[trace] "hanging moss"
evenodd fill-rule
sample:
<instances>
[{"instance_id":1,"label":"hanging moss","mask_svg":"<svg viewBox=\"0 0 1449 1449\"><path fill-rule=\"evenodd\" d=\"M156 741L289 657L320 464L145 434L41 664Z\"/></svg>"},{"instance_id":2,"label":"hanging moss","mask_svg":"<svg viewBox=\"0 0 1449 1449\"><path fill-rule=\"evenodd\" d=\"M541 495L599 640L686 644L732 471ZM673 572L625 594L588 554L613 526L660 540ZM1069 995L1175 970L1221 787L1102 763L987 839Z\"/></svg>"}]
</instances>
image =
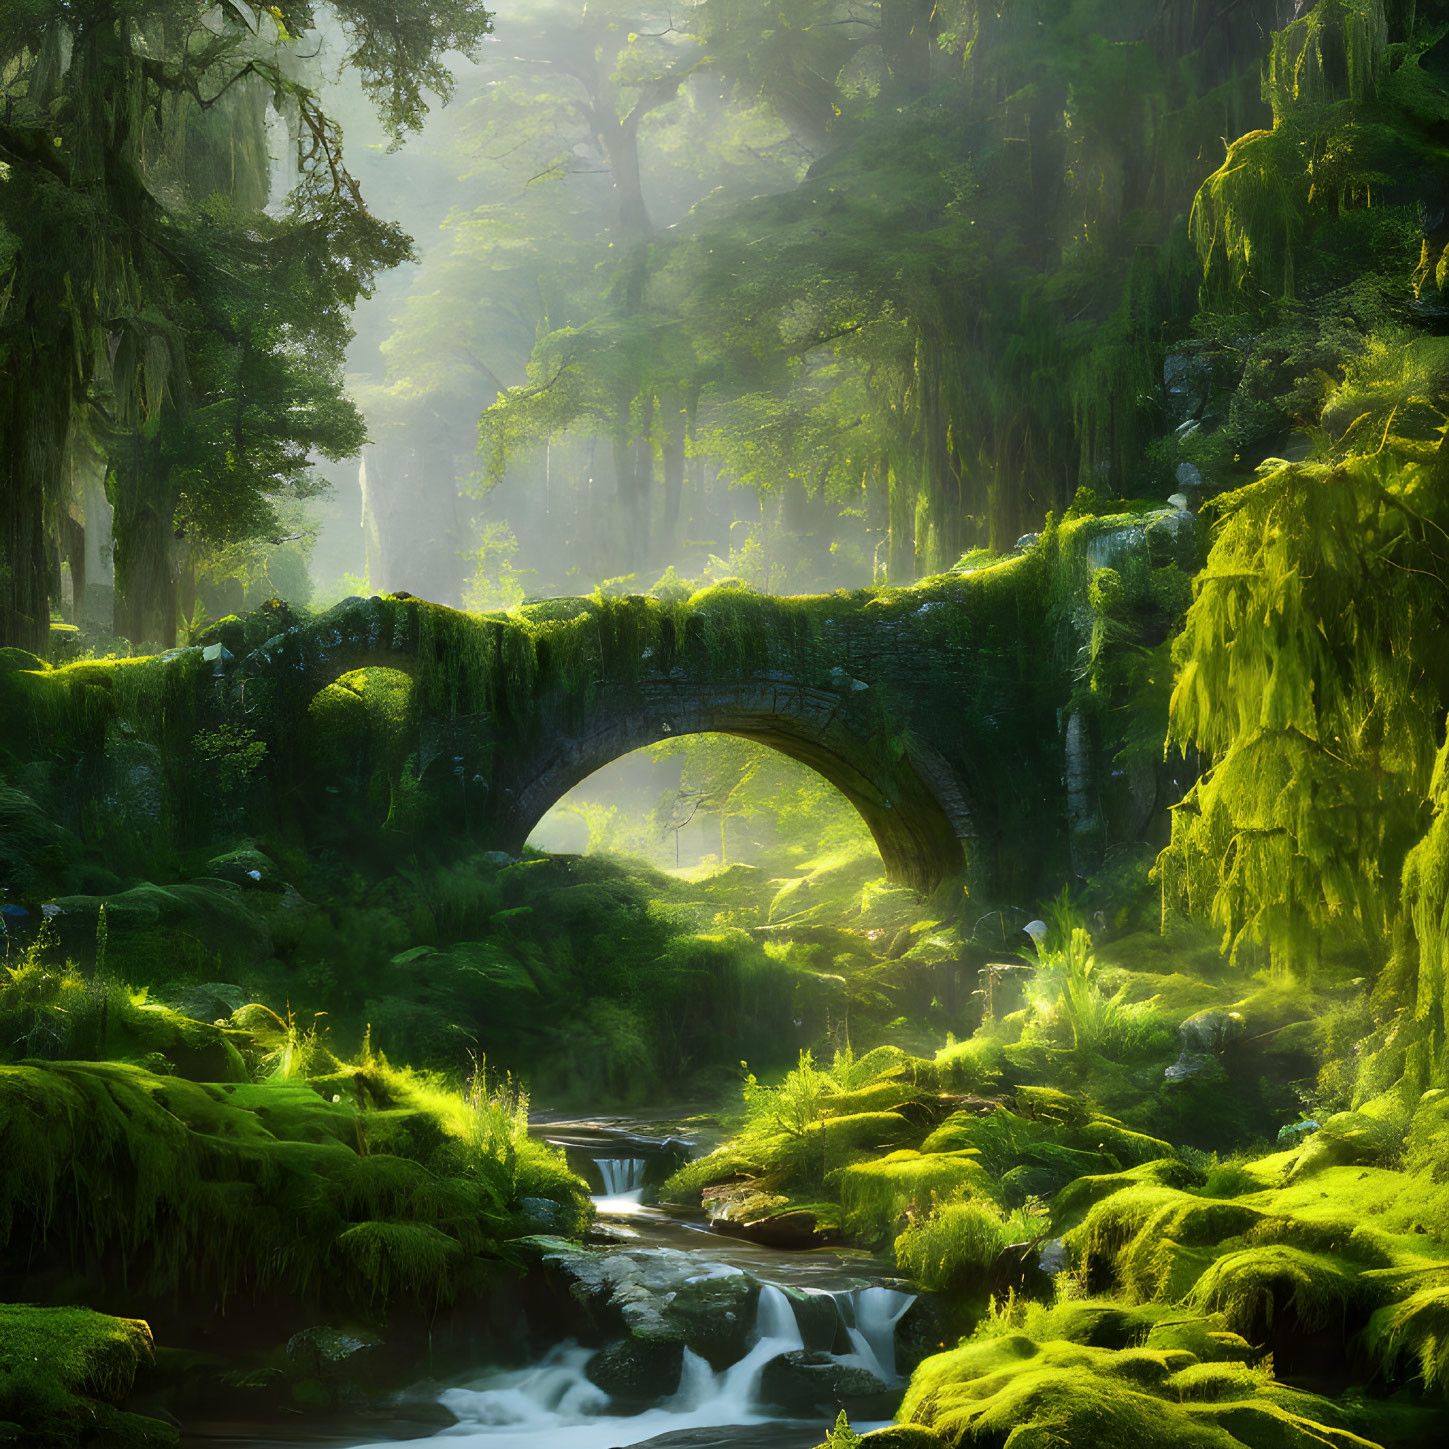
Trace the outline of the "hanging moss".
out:
<instances>
[{"instance_id":1,"label":"hanging moss","mask_svg":"<svg viewBox=\"0 0 1449 1449\"><path fill-rule=\"evenodd\" d=\"M1189 1300L1193 1307L1222 1313L1230 1329L1253 1337L1264 1327L1272 1327L1275 1316L1286 1317L1300 1332L1311 1333L1329 1326L1345 1327L1352 1309L1360 1309L1373 1294L1369 1281L1362 1277L1361 1264L1328 1254L1309 1252L1283 1244L1254 1246L1223 1256L1211 1264L1195 1285Z\"/></svg>"}]
</instances>

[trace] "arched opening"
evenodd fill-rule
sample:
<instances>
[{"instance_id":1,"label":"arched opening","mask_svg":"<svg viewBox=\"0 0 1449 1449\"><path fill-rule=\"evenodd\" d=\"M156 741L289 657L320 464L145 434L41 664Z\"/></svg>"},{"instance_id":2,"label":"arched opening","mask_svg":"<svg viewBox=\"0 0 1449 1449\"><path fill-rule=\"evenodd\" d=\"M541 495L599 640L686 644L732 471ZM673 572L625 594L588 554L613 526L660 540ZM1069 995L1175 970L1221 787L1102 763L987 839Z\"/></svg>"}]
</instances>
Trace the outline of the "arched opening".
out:
<instances>
[{"instance_id":1,"label":"arched opening","mask_svg":"<svg viewBox=\"0 0 1449 1449\"><path fill-rule=\"evenodd\" d=\"M503 786L499 825L505 849L520 850L546 812L594 772L639 749L688 736L733 736L789 758L822 777L849 802L868 828L891 880L927 893L965 867L963 841L974 834L965 804L948 771L921 744L888 737L883 730L864 736L839 718L839 700L811 691L754 682L723 689L671 684L641 698L637 693L624 709L597 707L580 730L556 734L528 752Z\"/></svg>"},{"instance_id":2,"label":"arched opening","mask_svg":"<svg viewBox=\"0 0 1449 1449\"><path fill-rule=\"evenodd\" d=\"M600 767L564 794L542 817L529 835L528 846L552 854L583 854L640 859L676 878L696 902L707 902L714 912L712 927L788 928L837 927L860 920L862 901L883 892L899 896L901 908L918 899L908 888L889 885L878 845L865 820L844 793L818 771L757 740L719 732L702 732L673 738L633 751Z\"/></svg>"},{"instance_id":3,"label":"arched opening","mask_svg":"<svg viewBox=\"0 0 1449 1449\"><path fill-rule=\"evenodd\" d=\"M664 869L695 871L737 864L778 867L830 858L866 860L877 873L881 868L876 844L867 824L845 795L818 771L759 741L720 732L675 737L622 756L592 773L553 804L529 834L530 846L553 853L622 853L642 856Z\"/></svg>"}]
</instances>

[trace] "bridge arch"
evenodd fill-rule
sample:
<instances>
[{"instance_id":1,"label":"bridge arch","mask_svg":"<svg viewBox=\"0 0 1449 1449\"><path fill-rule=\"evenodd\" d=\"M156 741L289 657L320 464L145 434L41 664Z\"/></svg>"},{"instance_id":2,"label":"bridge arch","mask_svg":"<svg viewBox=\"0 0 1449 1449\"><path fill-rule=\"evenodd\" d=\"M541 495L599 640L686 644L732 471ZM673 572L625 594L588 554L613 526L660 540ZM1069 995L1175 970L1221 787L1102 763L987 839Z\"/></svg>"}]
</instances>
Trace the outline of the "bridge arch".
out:
<instances>
[{"instance_id":1,"label":"bridge arch","mask_svg":"<svg viewBox=\"0 0 1449 1449\"><path fill-rule=\"evenodd\" d=\"M509 783L501 782L505 795L498 831L501 848L517 854L539 821L556 802L598 770L635 751L683 735L721 733L765 745L812 769L845 796L870 830L890 878L926 892L966 866L961 836L970 830L960 791L953 792L954 813L945 808L906 750L893 759L837 721L839 699L823 692L766 681L727 689L681 686L650 691L650 699L614 706L602 701L585 729L569 736L554 734Z\"/></svg>"}]
</instances>

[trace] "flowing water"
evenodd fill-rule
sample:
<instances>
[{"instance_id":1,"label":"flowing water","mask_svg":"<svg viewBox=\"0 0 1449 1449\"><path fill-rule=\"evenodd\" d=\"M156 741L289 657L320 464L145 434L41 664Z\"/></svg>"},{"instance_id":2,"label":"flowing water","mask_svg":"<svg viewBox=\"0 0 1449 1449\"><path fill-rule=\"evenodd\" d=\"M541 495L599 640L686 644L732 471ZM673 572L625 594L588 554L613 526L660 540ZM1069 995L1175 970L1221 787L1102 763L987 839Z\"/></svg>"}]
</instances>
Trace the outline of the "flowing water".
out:
<instances>
[{"instance_id":1,"label":"flowing water","mask_svg":"<svg viewBox=\"0 0 1449 1449\"><path fill-rule=\"evenodd\" d=\"M630 1213L640 1206L644 1189L645 1157L600 1158L594 1160L604 1183L604 1193L593 1198L599 1215L604 1216Z\"/></svg>"},{"instance_id":2,"label":"flowing water","mask_svg":"<svg viewBox=\"0 0 1449 1449\"><path fill-rule=\"evenodd\" d=\"M542 1134L567 1149L576 1166L603 1187L594 1199L608 1243L602 1251L674 1260L689 1252L697 1272L685 1282L747 1273L761 1285L745 1354L718 1371L706 1359L686 1346L678 1390L658 1403L630 1412L589 1379L585 1369L597 1350L571 1341L557 1344L524 1368L490 1368L437 1396L458 1421L432 1438L447 1449L616 1449L646 1445L654 1449L807 1449L825 1438L835 1413L792 1418L761 1392L767 1366L780 1356L807 1348L801 1320L808 1317L816 1344L832 1336L821 1298L833 1305L835 1329L827 1364L868 1371L887 1385L896 1385L894 1331L914 1296L882 1281L886 1270L869 1255L825 1250L787 1252L708 1232L699 1214L645 1205L646 1181L661 1155L683 1161L690 1145L677 1139L640 1136L637 1124L551 1124ZM392 1440L367 1449L391 1449Z\"/></svg>"}]
</instances>

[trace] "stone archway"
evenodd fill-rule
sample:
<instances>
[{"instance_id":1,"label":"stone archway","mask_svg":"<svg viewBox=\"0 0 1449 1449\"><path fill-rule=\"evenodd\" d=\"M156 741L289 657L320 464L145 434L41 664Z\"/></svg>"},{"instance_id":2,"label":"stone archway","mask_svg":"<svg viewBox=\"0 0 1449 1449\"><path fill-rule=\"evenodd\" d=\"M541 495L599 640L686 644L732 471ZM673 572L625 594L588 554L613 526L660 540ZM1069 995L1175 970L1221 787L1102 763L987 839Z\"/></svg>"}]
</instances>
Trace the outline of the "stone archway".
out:
<instances>
[{"instance_id":1,"label":"stone archway","mask_svg":"<svg viewBox=\"0 0 1449 1449\"><path fill-rule=\"evenodd\" d=\"M989 571L989 578L948 577L907 590L776 598L723 587L677 603L642 597L546 601L506 615L470 615L402 595L346 601L323 617L281 632L239 661L228 697L268 732L273 789L296 793L306 782L293 741L317 692L351 669L380 666L406 671L417 684L406 749L413 792L435 838L459 833L487 847L517 853L542 815L573 786L610 761L671 735L718 732L756 740L812 767L850 800L872 831L891 879L925 892L965 870L971 892L989 898L1031 893L1038 879L1055 874L1065 807L1057 733L1071 681L1060 665L1043 566L1029 556Z\"/></svg>"},{"instance_id":2,"label":"stone archway","mask_svg":"<svg viewBox=\"0 0 1449 1449\"><path fill-rule=\"evenodd\" d=\"M966 867L962 841L974 832L958 790L949 810L908 755L891 761L849 729L839 716L838 698L824 692L766 682L747 682L725 689L678 684L649 689L645 699L612 705L603 700L580 733L552 735L538 752L519 762L511 780L499 780L505 796L496 821L500 847L517 854L542 816L571 789L608 764L639 749L682 734L723 733L768 746L811 768L844 795L871 830L890 878L925 892Z\"/></svg>"}]
</instances>

